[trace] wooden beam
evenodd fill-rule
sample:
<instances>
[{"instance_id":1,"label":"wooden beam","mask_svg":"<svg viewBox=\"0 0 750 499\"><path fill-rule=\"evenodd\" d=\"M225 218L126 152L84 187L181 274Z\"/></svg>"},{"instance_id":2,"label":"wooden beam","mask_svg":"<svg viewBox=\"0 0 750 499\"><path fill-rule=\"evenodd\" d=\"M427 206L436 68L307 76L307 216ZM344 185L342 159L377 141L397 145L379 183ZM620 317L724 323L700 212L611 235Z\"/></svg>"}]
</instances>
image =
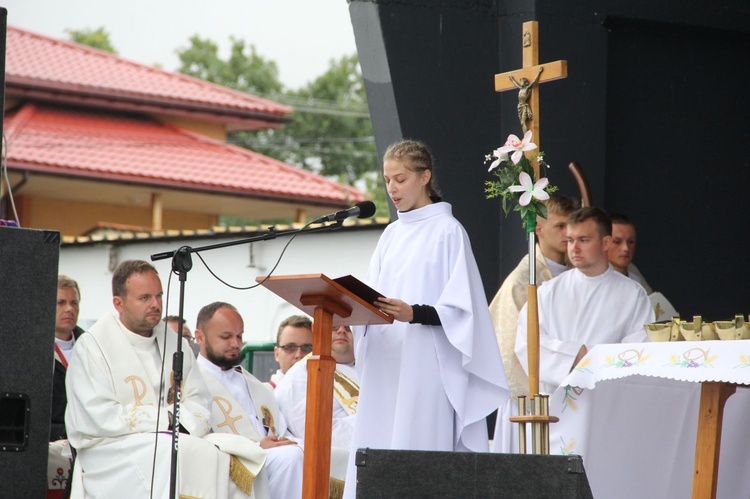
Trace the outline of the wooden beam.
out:
<instances>
[{"instance_id":1,"label":"wooden beam","mask_svg":"<svg viewBox=\"0 0 750 499\"><path fill-rule=\"evenodd\" d=\"M531 81L536 77L539 67L545 68L539 78L539 83L563 79L567 77L567 61L561 60L534 66L526 67L512 71L501 73L495 75L495 91L500 92L510 90L516 88L508 77L512 76L517 80L525 77Z\"/></svg>"},{"instance_id":2,"label":"wooden beam","mask_svg":"<svg viewBox=\"0 0 750 499\"><path fill-rule=\"evenodd\" d=\"M152 221L152 230L161 230L163 223L163 204L162 195L159 193L152 193L151 199Z\"/></svg>"}]
</instances>

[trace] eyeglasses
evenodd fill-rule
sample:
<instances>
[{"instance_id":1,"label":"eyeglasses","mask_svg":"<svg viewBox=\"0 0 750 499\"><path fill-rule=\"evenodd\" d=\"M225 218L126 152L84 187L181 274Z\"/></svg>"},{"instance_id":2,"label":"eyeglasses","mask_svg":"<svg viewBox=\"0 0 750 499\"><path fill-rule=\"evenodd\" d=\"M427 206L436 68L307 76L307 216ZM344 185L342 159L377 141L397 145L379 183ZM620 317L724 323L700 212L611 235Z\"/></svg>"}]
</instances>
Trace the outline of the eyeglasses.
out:
<instances>
[{"instance_id":1,"label":"eyeglasses","mask_svg":"<svg viewBox=\"0 0 750 499\"><path fill-rule=\"evenodd\" d=\"M301 349L303 353L309 353L313 350L313 345L311 344L298 345L292 344L288 344L286 345L282 345L277 347L282 349L288 353L295 353L299 349Z\"/></svg>"}]
</instances>

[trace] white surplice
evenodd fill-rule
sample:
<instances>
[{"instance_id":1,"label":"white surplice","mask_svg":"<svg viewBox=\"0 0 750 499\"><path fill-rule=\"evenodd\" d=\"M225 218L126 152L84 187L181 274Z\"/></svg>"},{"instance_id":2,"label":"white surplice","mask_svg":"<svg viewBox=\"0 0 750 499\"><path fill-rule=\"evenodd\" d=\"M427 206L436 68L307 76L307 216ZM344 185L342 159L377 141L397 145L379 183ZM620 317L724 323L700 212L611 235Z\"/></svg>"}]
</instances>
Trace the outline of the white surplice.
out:
<instances>
[{"instance_id":1,"label":"white surplice","mask_svg":"<svg viewBox=\"0 0 750 499\"><path fill-rule=\"evenodd\" d=\"M211 425L214 432L241 435L247 442L266 454L266 461L257 479L259 487L268 488L271 499L286 499L300 497L302 489L303 451L299 445L290 445L261 449L259 443L262 438L269 435L294 439L287 429L286 422L278 407L273 391L267 384L260 381L239 365L233 369L223 370L199 354L197 362L212 398L211 409Z\"/></svg>"},{"instance_id":2,"label":"white surplice","mask_svg":"<svg viewBox=\"0 0 750 499\"><path fill-rule=\"evenodd\" d=\"M541 393L552 394L573 367L573 362L583 344L590 348L598 344L611 343L642 342L649 341L644 329L644 324L654 321L654 313L644 287L609 267L604 273L591 278L577 269L573 269L543 284L538 290L539 331L540 339L540 370L539 377ZM527 340L527 304L519 313L516 342L516 355L524 368L528 373Z\"/></svg>"},{"instance_id":3,"label":"white surplice","mask_svg":"<svg viewBox=\"0 0 750 499\"><path fill-rule=\"evenodd\" d=\"M161 373L162 357L170 367L173 353L176 349L176 335L156 329L148 339L127 330L113 314L107 314L92 327L88 334L81 336L75 345L76 361L68 369L66 379L67 398L66 423L70 443L78 451L73 492L74 497L114 498L123 497L144 497L167 498L169 490L172 446L169 425L172 406L168 399L171 369L167 368ZM231 497L249 497L229 479L230 454L219 451L215 442L201 438L209 432L208 394L203 383L189 383L195 360L192 355L185 355L183 371L186 381L180 404L180 423L191 435L181 434L179 441L177 486L180 494L198 498ZM248 472L253 475L255 455L236 442L222 437L221 441L233 448ZM156 458L152 495L152 466ZM187 342L183 340L183 350L189 352Z\"/></svg>"},{"instance_id":4,"label":"white surplice","mask_svg":"<svg viewBox=\"0 0 750 499\"><path fill-rule=\"evenodd\" d=\"M423 304L435 307L443 326L431 326L398 322L388 325L354 327L357 365L361 389L346 483L346 497L354 497L356 470L353 457L357 448L398 449L487 452L489 445L485 418L500 406L509 393L481 279L466 231L452 215L449 203L439 202L408 212L399 213L399 220L386 227L371 260L367 282L385 296L400 299L410 304Z\"/></svg>"}]
</instances>

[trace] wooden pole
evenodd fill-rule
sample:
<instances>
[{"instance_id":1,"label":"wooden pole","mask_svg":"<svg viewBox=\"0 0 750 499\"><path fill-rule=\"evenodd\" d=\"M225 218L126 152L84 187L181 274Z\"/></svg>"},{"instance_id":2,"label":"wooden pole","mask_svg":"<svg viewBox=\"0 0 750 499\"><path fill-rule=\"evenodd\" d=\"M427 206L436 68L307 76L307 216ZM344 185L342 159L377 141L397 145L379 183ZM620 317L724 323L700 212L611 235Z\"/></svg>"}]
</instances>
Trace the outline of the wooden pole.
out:
<instances>
[{"instance_id":1,"label":"wooden pole","mask_svg":"<svg viewBox=\"0 0 750 499\"><path fill-rule=\"evenodd\" d=\"M539 393L539 371L540 367L539 344L539 322L538 315L537 286L534 284L530 284L527 289L527 298L528 302L527 309L527 342L528 362L529 384L529 394L532 399Z\"/></svg>"}]
</instances>

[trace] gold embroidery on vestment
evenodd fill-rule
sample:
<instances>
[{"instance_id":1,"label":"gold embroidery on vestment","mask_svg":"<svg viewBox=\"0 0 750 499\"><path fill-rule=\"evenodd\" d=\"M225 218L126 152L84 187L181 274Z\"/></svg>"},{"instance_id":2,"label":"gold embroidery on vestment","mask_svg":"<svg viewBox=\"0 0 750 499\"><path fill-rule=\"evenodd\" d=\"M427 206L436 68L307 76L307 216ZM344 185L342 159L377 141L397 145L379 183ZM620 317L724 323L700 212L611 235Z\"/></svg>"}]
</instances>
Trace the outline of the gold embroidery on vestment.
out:
<instances>
[{"instance_id":1,"label":"gold embroidery on vestment","mask_svg":"<svg viewBox=\"0 0 750 499\"><path fill-rule=\"evenodd\" d=\"M147 405L142 402L145 396L147 391L145 382L139 376L131 375L124 379L125 383L131 383L133 388L134 396L134 406L140 406Z\"/></svg>"},{"instance_id":2,"label":"gold embroidery on vestment","mask_svg":"<svg viewBox=\"0 0 750 499\"><path fill-rule=\"evenodd\" d=\"M334 372L334 396L342 405L349 414L355 414L357 410L359 391L359 385L353 380L347 376L341 373L338 370Z\"/></svg>"},{"instance_id":3,"label":"gold embroidery on vestment","mask_svg":"<svg viewBox=\"0 0 750 499\"><path fill-rule=\"evenodd\" d=\"M237 486L241 490L247 495L251 494L252 486L255 475L249 470L244 465L237 456L231 455L230 458L230 466L229 470L230 478Z\"/></svg>"},{"instance_id":4,"label":"gold embroidery on vestment","mask_svg":"<svg viewBox=\"0 0 750 499\"><path fill-rule=\"evenodd\" d=\"M231 402L221 397L214 397L213 401L218 407L226 419L221 423L217 424L217 427L227 426L233 433L238 435L240 434L235 427L235 422L242 419L242 415L236 417L232 417L231 414L233 408ZM223 405L223 403L227 405Z\"/></svg>"}]
</instances>

